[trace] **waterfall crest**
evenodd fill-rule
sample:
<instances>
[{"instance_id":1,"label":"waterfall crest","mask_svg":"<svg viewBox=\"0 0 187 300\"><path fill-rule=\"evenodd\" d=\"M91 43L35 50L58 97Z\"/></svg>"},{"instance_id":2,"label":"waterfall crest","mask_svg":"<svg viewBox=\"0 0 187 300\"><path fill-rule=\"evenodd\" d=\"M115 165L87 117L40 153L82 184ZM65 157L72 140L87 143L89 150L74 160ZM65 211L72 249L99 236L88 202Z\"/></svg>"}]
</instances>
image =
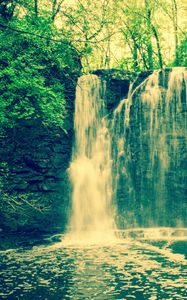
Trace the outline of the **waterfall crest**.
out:
<instances>
[{"instance_id":1,"label":"waterfall crest","mask_svg":"<svg viewBox=\"0 0 187 300\"><path fill-rule=\"evenodd\" d=\"M110 134L109 133L105 110L103 97L104 91L104 85L96 75L87 75L79 78L76 91L75 115L74 119L75 139L72 160L69 170L70 177L73 189L72 196L72 213L70 223L70 230L69 234L70 238L80 240L90 240L94 241L110 239L114 237L113 228L114 230L114 217L112 205L112 167L110 150L111 146Z\"/></svg>"}]
</instances>

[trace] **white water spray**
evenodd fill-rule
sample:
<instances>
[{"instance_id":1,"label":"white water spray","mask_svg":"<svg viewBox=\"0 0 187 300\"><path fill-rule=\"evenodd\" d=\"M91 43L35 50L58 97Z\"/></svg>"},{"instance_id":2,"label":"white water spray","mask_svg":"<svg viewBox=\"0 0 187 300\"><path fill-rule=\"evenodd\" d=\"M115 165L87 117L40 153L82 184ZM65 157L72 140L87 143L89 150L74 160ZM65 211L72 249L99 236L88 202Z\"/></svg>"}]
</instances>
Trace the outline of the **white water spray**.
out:
<instances>
[{"instance_id":1,"label":"white water spray","mask_svg":"<svg viewBox=\"0 0 187 300\"><path fill-rule=\"evenodd\" d=\"M73 189L72 202L72 215L70 221L70 230L68 235L71 240L82 240L95 242L99 240L103 241L114 238L114 217L112 205L112 168L110 151L111 145L110 136L105 115L104 101L102 97L105 88L96 75L87 75L79 78L76 92L75 115L74 119L75 135L75 140L73 152L72 162L69 169L70 178L72 182Z\"/></svg>"}]
</instances>

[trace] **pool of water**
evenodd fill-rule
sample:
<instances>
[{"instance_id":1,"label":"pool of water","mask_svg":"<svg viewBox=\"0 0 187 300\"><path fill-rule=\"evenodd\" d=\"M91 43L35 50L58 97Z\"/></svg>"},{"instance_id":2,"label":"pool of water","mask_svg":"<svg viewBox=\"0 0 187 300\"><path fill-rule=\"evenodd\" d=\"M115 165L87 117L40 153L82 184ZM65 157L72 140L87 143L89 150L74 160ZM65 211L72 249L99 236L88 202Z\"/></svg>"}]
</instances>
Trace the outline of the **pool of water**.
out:
<instances>
[{"instance_id":1,"label":"pool of water","mask_svg":"<svg viewBox=\"0 0 187 300\"><path fill-rule=\"evenodd\" d=\"M187 255L186 251L187 247L187 229L182 231L173 231L170 235L165 231L158 235L158 230L148 231L142 230L123 231L118 235L121 237L111 243L87 244L73 244L66 245L63 241L63 235L57 235L46 239L48 243L41 241L40 245L3 250L0 253L0 262L1 266L0 273L0 299L21 299L30 300L45 299L50 300L73 299L97 299L101 300L126 299L149 300L166 299L187 299L187 268L186 259ZM53 242L56 238L60 242Z\"/></svg>"}]
</instances>

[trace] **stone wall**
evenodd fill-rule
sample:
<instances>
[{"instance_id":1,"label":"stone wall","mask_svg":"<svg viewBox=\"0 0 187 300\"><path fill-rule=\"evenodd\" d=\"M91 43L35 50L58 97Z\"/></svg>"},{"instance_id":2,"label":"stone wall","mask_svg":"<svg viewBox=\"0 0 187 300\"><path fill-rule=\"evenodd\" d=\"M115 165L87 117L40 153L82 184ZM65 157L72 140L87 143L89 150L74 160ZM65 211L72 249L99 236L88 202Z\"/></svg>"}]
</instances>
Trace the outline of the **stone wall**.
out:
<instances>
[{"instance_id":1,"label":"stone wall","mask_svg":"<svg viewBox=\"0 0 187 300\"><path fill-rule=\"evenodd\" d=\"M22 120L13 128L5 128L1 131L0 140L0 155L1 159L0 164L1 193L0 220L0 228L9 230L10 229L15 230L19 229L28 230L36 229L49 231L54 230L58 227L63 228L67 220L67 213L69 205L70 193L70 187L67 170L71 156L71 152L73 139L73 120L75 92L77 78L77 74L69 78L64 78L62 73L62 82L65 86L66 105L67 115L65 121L65 130L54 126L46 126L39 120Z\"/></svg>"}]
</instances>

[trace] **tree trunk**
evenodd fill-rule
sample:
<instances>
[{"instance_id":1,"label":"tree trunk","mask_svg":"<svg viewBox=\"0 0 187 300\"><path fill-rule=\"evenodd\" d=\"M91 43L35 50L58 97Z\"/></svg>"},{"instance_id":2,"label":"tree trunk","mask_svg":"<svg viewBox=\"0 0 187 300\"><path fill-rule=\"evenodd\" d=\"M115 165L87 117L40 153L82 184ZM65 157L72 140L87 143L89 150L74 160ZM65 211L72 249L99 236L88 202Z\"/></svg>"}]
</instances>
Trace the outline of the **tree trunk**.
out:
<instances>
[{"instance_id":1,"label":"tree trunk","mask_svg":"<svg viewBox=\"0 0 187 300\"><path fill-rule=\"evenodd\" d=\"M138 49L136 43L133 43L133 67L135 71L138 71L139 70L138 63Z\"/></svg>"},{"instance_id":2,"label":"tree trunk","mask_svg":"<svg viewBox=\"0 0 187 300\"><path fill-rule=\"evenodd\" d=\"M60 10L61 6L64 1L65 0L61 0L58 4L57 0L53 0L52 7L52 13L51 17L53 24L54 22L56 17Z\"/></svg>"},{"instance_id":3,"label":"tree trunk","mask_svg":"<svg viewBox=\"0 0 187 300\"><path fill-rule=\"evenodd\" d=\"M178 10L176 0L172 0L172 8L173 24L174 28L175 40L175 65L178 65L179 63L179 56L178 49L179 45L178 36Z\"/></svg>"},{"instance_id":4,"label":"tree trunk","mask_svg":"<svg viewBox=\"0 0 187 300\"><path fill-rule=\"evenodd\" d=\"M151 35L152 31L151 26L151 10L149 5L149 1L147 0L144 1L146 10L147 27L148 34L147 39L148 37L147 43L148 41L147 45L148 59L148 65L150 69L153 69L153 49L151 39Z\"/></svg>"},{"instance_id":5,"label":"tree trunk","mask_svg":"<svg viewBox=\"0 0 187 300\"><path fill-rule=\"evenodd\" d=\"M38 0L34 0L34 8L35 16L38 17Z\"/></svg>"},{"instance_id":6,"label":"tree trunk","mask_svg":"<svg viewBox=\"0 0 187 300\"><path fill-rule=\"evenodd\" d=\"M152 25L152 29L156 42L157 46L157 50L159 63L160 68L163 69L163 62L161 50L159 39L157 30L156 29L154 26L155 25Z\"/></svg>"}]
</instances>

